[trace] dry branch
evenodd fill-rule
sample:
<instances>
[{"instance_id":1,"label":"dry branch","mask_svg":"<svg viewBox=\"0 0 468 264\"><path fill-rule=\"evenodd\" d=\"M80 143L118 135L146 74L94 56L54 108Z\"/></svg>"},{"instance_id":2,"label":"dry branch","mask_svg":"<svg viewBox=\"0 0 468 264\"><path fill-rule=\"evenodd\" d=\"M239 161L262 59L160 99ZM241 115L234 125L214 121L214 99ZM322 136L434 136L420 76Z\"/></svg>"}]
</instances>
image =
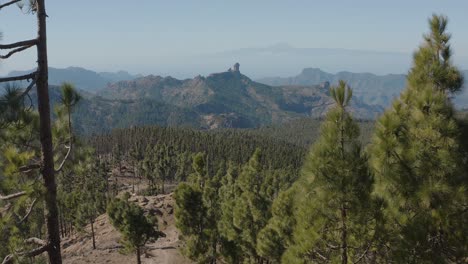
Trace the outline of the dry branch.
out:
<instances>
[{"instance_id":1,"label":"dry branch","mask_svg":"<svg viewBox=\"0 0 468 264\"><path fill-rule=\"evenodd\" d=\"M19 168L19 172L23 173L27 173L33 170L40 169L41 167L41 165L39 164L31 164L33 165L23 166ZM27 94L26 90L24 93L23 91L23 94Z\"/></svg>"},{"instance_id":2,"label":"dry branch","mask_svg":"<svg viewBox=\"0 0 468 264\"><path fill-rule=\"evenodd\" d=\"M36 199L34 199L29 208L26 214L18 223L19 224L20 224L27 220L27 219L31 213L37 201L37 197ZM30 238L33 239L35 238Z\"/></svg>"},{"instance_id":3,"label":"dry branch","mask_svg":"<svg viewBox=\"0 0 468 264\"><path fill-rule=\"evenodd\" d=\"M27 194L27 192L26 191L22 191L14 194L6 195L7 196L0 195L0 200L9 200L17 198Z\"/></svg>"},{"instance_id":4,"label":"dry branch","mask_svg":"<svg viewBox=\"0 0 468 264\"><path fill-rule=\"evenodd\" d=\"M11 49L18 48L26 46L32 46L37 44L38 42L38 40L36 39L29 39L31 40L20 41L15 43L5 44L0 44L0 49Z\"/></svg>"},{"instance_id":5,"label":"dry branch","mask_svg":"<svg viewBox=\"0 0 468 264\"><path fill-rule=\"evenodd\" d=\"M14 54L18 52L20 52L25 50L29 48L35 46L33 45L28 45L30 46L25 46L17 48L11 51L5 55L0 55L0 59L6 59L13 55Z\"/></svg>"},{"instance_id":6,"label":"dry branch","mask_svg":"<svg viewBox=\"0 0 468 264\"><path fill-rule=\"evenodd\" d=\"M59 167L60 168L58 168L54 171L58 173L62 170L64 166L66 161L67 161L72 150L72 144L70 140L70 146L66 146L67 149L68 147L68 150L66 154Z\"/></svg>"},{"instance_id":7,"label":"dry branch","mask_svg":"<svg viewBox=\"0 0 468 264\"><path fill-rule=\"evenodd\" d=\"M0 5L0 9L1 9L3 8L19 2L22 0L13 0L11 1Z\"/></svg>"},{"instance_id":8,"label":"dry branch","mask_svg":"<svg viewBox=\"0 0 468 264\"><path fill-rule=\"evenodd\" d=\"M46 244L48 243L44 240L34 237L30 238L29 238L24 241L26 243L32 244L36 244L42 246L48 245Z\"/></svg>"},{"instance_id":9,"label":"dry branch","mask_svg":"<svg viewBox=\"0 0 468 264\"><path fill-rule=\"evenodd\" d=\"M28 80L34 79L37 73L38 72L34 72L25 75L17 76L12 77L0 78L0 83L7 82L17 81Z\"/></svg>"},{"instance_id":10,"label":"dry branch","mask_svg":"<svg viewBox=\"0 0 468 264\"><path fill-rule=\"evenodd\" d=\"M17 256L22 257L27 257L29 258L37 256L49 250L49 245L47 244L29 251L24 252L20 252L16 254ZM3 261L2 264L7 264L14 263L15 258L15 254L10 254L6 256Z\"/></svg>"}]
</instances>

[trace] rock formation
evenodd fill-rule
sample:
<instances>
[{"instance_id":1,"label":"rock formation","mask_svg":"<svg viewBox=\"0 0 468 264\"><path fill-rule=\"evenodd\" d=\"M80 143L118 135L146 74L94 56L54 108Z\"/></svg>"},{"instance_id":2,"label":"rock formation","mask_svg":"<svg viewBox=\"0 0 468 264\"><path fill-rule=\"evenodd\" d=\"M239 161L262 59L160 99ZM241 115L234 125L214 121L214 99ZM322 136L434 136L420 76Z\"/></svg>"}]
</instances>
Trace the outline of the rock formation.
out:
<instances>
[{"instance_id":1,"label":"rock formation","mask_svg":"<svg viewBox=\"0 0 468 264\"><path fill-rule=\"evenodd\" d=\"M235 63L233 67L228 70L231 72L240 72L240 65L239 63Z\"/></svg>"}]
</instances>

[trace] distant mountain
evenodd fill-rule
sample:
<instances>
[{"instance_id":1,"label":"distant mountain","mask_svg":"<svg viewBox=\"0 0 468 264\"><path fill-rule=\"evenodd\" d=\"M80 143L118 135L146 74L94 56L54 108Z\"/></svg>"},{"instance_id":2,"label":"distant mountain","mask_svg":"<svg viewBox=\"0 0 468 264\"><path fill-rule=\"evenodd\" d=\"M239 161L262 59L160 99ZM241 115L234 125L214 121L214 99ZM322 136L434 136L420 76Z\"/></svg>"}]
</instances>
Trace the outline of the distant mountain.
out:
<instances>
[{"instance_id":1,"label":"distant mountain","mask_svg":"<svg viewBox=\"0 0 468 264\"><path fill-rule=\"evenodd\" d=\"M203 61L203 65L191 63L190 58L186 65L197 65L199 72L205 68L217 66L218 67L227 61L237 60L246 65L244 71L256 79L267 76L290 76L304 68L309 67L319 67L334 72L346 70L346 71L369 72L378 74L399 73L404 73L410 68L412 59L411 53L406 53L368 50L358 50L334 48L321 48L295 47L286 43L279 43L274 45L262 47L242 48L222 52L202 54L201 56L194 58L198 61ZM181 70L185 67L186 66L181 66Z\"/></svg>"},{"instance_id":2,"label":"distant mountain","mask_svg":"<svg viewBox=\"0 0 468 264\"><path fill-rule=\"evenodd\" d=\"M373 105L379 105L383 107L389 106L393 98L397 97L406 85L406 75L400 74L377 75L369 73L353 73L344 71L333 74L325 72L317 68L305 68L298 76L284 78L278 77L264 78L256 81L264 84L276 86L289 85L316 85L324 82L328 82L332 85L336 85L339 80L345 80L353 89L354 95L365 103ZM454 98L455 104L459 107L468 107L468 91L466 88ZM466 82L468 82L468 71L462 71L465 77ZM468 87L466 83L464 87Z\"/></svg>"},{"instance_id":3,"label":"distant mountain","mask_svg":"<svg viewBox=\"0 0 468 264\"><path fill-rule=\"evenodd\" d=\"M126 80L131 80L140 77L142 77L142 75L133 75L125 71L119 71L117 72L100 72L98 73L101 77L109 82L116 82Z\"/></svg>"},{"instance_id":4,"label":"distant mountain","mask_svg":"<svg viewBox=\"0 0 468 264\"><path fill-rule=\"evenodd\" d=\"M108 83L113 82L124 80L129 80L133 79L137 77L130 74L128 72L122 71L114 73L106 72L98 73L93 71L78 67L70 67L62 69L57 68L49 67L49 84L54 85L59 85L64 82L69 82L73 83L76 87L82 90L90 92L94 92L107 86ZM20 75L33 71L32 70L28 71L14 71L9 73L8 76Z\"/></svg>"},{"instance_id":5,"label":"distant mountain","mask_svg":"<svg viewBox=\"0 0 468 264\"><path fill-rule=\"evenodd\" d=\"M325 82L328 82L332 85L336 85L339 80L345 80L353 89L354 95L365 103L370 104L379 105L384 107L388 106L393 98L399 95L400 92L405 88L406 82L406 75L400 74L378 75L367 73L353 73L344 71L333 74L325 72L317 68L306 68L297 76L286 78L275 77L271 78L265 78L258 80L258 82L270 85L314 85Z\"/></svg>"},{"instance_id":6,"label":"distant mountain","mask_svg":"<svg viewBox=\"0 0 468 264\"><path fill-rule=\"evenodd\" d=\"M200 127L208 128L229 127L254 127L266 124L277 123L301 117L322 117L334 103L328 94L329 87L325 84L306 86L279 86L275 87L255 82L246 76L240 73L238 63L232 68L225 72L212 74L206 77L198 76L192 79L179 80L171 77L149 76L139 78L129 81L121 81L110 85L104 89L99 91L98 95L111 100L139 100L143 99L150 100L197 112L201 120ZM381 107L368 105L357 99L353 101L351 109L358 118L369 119L373 118L382 111Z\"/></svg>"}]
</instances>

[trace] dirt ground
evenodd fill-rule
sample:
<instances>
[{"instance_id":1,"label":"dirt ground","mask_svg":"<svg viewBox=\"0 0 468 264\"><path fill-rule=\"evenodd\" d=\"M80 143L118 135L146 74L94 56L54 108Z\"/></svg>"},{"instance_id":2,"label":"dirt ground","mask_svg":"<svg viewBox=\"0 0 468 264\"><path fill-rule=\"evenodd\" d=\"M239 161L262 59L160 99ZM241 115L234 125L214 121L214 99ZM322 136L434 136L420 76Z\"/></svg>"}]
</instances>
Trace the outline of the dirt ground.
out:
<instances>
[{"instance_id":1,"label":"dirt ground","mask_svg":"<svg viewBox=\"0 0 468 264\"><path fill-rule=\"evenodd\" d=\"M96 243L97 249L92 250L92 239L89 225L86 229L84 233L75 235L71 238L65 238L62 242L63 257L64 263L70 264L95 263L110 263L123 264L136 263L136 258L135 254L124 255L118 251L123 247L119 244L120 234L110 223L108 218L105 214L98 217L95 223ZM179 250L183 243L179 239L179 232L175 226L174 213L174 200L171 194L154 196L134 196L129 199L142 207L148 214L157 216L159 221L159 229L166 234L166 237L159 238L157 241L147 244L141 255L142 263L151 264L187 264L192 262L184 257Z\"/></svg>"}]
</instances>

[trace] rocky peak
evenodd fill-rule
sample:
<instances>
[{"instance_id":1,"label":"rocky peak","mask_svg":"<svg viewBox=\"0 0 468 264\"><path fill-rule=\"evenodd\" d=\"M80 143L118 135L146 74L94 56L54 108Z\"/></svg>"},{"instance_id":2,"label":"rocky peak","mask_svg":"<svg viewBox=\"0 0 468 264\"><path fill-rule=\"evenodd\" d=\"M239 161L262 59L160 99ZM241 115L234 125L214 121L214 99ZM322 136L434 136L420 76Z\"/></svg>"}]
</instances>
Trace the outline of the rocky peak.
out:
<instances>
[{"instance_id":1,"label":"rocky peak","mask_svg":"<svg viewBox=\"0 0 468 264\"><path fill-rule=\"evenodd\" d=\"M230 72L235 72L239 73L240 71L240 65L239 63L235 63L233 67L228 70Z\"/></svg>"}]
</instances>

